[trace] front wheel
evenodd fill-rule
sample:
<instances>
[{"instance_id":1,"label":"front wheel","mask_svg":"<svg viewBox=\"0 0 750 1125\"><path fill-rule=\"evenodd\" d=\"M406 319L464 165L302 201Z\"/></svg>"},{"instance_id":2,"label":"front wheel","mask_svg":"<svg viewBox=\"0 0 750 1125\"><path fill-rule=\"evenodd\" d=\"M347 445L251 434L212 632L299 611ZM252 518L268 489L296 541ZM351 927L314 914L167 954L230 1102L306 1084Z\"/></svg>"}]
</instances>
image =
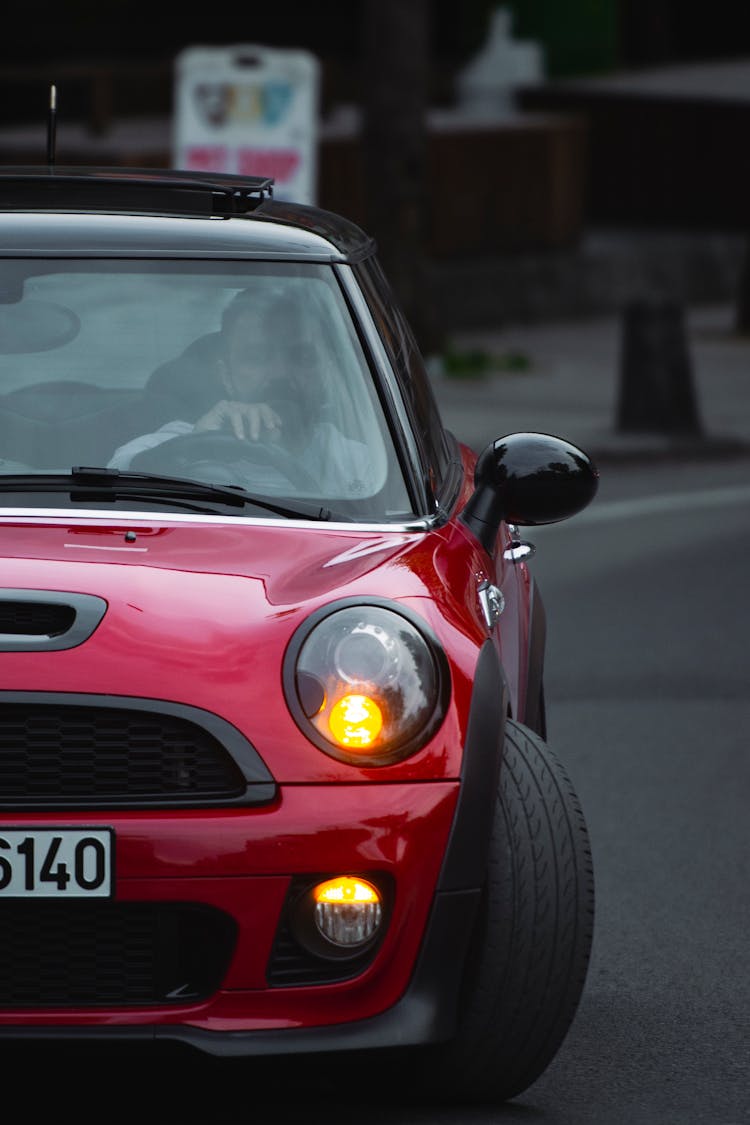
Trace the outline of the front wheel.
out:
<instances>
[{"instance_id":1,"label":"front wheel","mask_svg":"<svg viewBox=\"0 0 750 1125\"><path fill-rule=\"evenodd\" d=\"M449 1043L426 1049L423 1091L469 1101L502 1101L520 1094L540 1076L561 1046L573 1018L583 989L592 942L594 896L593 869L587 831L580 805L563 766L539 736L516 721L508 720L485 886L469 954L456 1033Z\"/></svg>"}]
</instances>

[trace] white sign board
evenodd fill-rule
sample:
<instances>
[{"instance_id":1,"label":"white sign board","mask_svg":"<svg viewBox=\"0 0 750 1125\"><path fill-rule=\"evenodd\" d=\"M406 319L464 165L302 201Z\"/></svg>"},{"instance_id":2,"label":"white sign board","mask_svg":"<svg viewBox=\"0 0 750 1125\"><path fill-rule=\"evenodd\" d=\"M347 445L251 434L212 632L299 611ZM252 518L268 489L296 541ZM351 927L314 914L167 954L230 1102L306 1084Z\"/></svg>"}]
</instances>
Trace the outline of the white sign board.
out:
<instances>
[{"instance_id":1,"label":"white sign board","mask_svg":"<svg viewBox=\"0 0 750 1125\"><path fill-rule=\"evenodd\" d=\"M310 52L248 45L225 47L193 47L180 52L175 62L175 106L172 161L174 168L273 177L275 198L302 203L316 203L319 82L319 61Z\"/></svg>"}]
</instances>

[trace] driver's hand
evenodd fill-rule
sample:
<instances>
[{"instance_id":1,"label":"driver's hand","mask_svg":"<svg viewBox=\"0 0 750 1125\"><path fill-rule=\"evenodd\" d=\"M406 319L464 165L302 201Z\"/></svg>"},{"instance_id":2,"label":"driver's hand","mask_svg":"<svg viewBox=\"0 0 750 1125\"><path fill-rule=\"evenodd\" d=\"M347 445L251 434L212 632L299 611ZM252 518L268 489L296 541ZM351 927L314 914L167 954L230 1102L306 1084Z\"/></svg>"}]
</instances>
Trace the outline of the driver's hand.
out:
<instances>
[{"instance_id":1,"label":"driver's hand","mask_svg":"<svg viewBox=\"0 0 750 1125\"><path fill-rule=\"evenodd\" d=\"M277 413L266 403L248 403L229 400L221 400L197 421L194 427L195 431L204 431L229 429L239 439L255 441L260 439L274 440L278 437L281 427L281 420Z\"/></svg>"}]
</instances>

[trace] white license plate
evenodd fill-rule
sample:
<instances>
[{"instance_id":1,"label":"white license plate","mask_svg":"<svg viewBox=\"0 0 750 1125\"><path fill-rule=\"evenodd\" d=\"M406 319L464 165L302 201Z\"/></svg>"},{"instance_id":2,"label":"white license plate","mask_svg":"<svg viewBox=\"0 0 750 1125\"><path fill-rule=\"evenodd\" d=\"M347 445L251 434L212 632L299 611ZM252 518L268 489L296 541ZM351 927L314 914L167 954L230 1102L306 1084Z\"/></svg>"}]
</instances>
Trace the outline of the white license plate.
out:
<instances>
[{"instance_id":1,"label":"white license plate","mask_svg":"<svg viewBox=\"0 0 750 1125\"><path fill-rule=\"evenodd\" d=\"M113 830L108 828L79 828L11 829L0 826L0 898L72 898L111 897L113 884Z\"/></svg>"}]
</instances>

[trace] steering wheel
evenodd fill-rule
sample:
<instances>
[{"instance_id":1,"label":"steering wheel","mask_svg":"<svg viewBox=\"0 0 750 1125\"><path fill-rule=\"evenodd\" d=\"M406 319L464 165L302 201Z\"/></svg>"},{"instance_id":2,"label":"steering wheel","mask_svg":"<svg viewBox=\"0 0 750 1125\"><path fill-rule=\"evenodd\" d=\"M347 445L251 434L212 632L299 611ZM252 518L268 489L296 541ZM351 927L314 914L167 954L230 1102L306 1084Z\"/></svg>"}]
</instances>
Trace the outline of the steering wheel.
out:
<instances>
[{"instance_id":1,"label":"steering wheel","mask_svg":"<svg viewBox=\"0 0 750 1125\"><path fill-rule=\"evenodd\" d=\"M243 440L231 434L214 431L201 431L194 433L176 436L134 457L130 467L137 471L150 471L180 475L193 475L199 467L206 471L221 469L221 479L211 478L213 483L234 484L239 482L229 469L231 463L250 462L273 467L289 483L301 491L316 494L321 489L313 477L295 457L283 448L270 442Z\"/></svg>"}]
</instances>

